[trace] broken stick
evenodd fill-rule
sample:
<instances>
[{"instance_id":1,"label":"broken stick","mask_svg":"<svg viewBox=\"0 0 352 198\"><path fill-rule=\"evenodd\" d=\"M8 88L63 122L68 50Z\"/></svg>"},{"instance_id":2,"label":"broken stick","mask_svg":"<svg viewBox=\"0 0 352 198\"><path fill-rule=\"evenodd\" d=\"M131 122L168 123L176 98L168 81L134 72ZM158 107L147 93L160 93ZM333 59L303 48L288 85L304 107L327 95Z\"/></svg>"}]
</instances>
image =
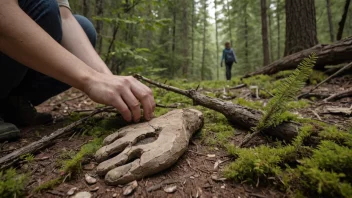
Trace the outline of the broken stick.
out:
<instances>
[{"instance_id":1,"label":"broken stick","mask_svg":"<svg viewBox=\"0 0 352 198\"><path fill-rule=\"evenodd\" d=\"M338 75L344 71L349 69L352 68L352 62L343 67L339 70L321 82L307 92L298 96L298 100L299 99L303 97L305 97L309 94L315 90L323 84L333 78Z\"/></svg>"},{"instance_id":2,"label":"broken stick","mask_svg":"<svg viewBox=\"0 0 352 198\"><path fill-rule=\"evenodd\" d=\"M348 97L352 97L352 88L345 90L341 92L334 94L329 97L325 99L324 98L324 102L334 101L342 98Z\"/></svg>"},{"instance_id":3,"label":"broken stick","mask_svg":"<svg viewBox=\"0 0 352 198\"><path fill-rule=\"evenodd\" d=\"M41 149L51 145L55 139L56 139L64 135L67 135L72 133L76 127L84 123L90 118L97 114L104 112L108 110L111 110L112 107L104 107L106 108L101 108L96 110L86 117L83 118L75 122L74 122L67 126L59 129L52 133L48 136L45 136L41 139L30 144L26 146L16 150L1 158L0 159L0 170L2 170L6 169L10 167L19 161L21 156L39 151Z\"/></svg>"},{"instance_id":4,"label":"broken stick","mask_svg":"<svg viewBox=\"0 0 352 198\"><path fill-rule=\"evenodd\" d=\"M235 104L229 101L225 101L217 98L213 98L202 94L193 89L189 90L185 90L175 87L160 83L147 78L140 75L135 75L134 77L140 80L144 81L157 87L177 93L185 96L193 100L195 105L200 105L218 112L223 114L230 122L238 127L241 127L248 130L258 125L259 121L262 116L262 112L257 110ZM274 128L270 128L263 131L263 133L272 136L276 137L283 140L290 141L297 135L301 124L289 122L285 122L280 125Z\"/></svg>"}]
</instances>

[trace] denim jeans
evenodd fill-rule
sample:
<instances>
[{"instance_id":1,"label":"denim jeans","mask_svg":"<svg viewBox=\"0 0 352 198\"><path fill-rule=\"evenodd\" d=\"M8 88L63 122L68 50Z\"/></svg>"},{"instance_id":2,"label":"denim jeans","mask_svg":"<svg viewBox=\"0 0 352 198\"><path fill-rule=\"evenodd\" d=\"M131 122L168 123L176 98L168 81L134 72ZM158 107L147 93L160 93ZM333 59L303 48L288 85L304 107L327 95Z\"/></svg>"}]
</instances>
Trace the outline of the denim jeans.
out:
<instances>
[{"instance_id":1,"label":"denim jeans","mask_svg":"<svg viewBox=\"0 0 352 198\"><path fill-rule=\"evenodd\" d=\"M225 63L226 67L226 80L231 80L232 73L231 75L231 73L233 62L228 62L230 63Z\"/></svg>"},{"instance_id":2,"label":"denim jeans","mask_svg":"<svg viewBox=\"0 0 352 198\"><path fill-rule=\"evenodd\" d=\"M37 105L58 94L70 88L70 86L52 78L31 69L26 66L21 64L0 52L0 99L5 99L10 95L26 97L33 105ZM56 0L18 0L19 4L22 10L29 16L56 41L60 43L63 35L62 31L61 18L58 4L57 4ZM87 35L92 45L95 46L96 40L96 32L92 23L85 17L78 15L74 15L76 19Z\"/></svg>"}]
</instances>

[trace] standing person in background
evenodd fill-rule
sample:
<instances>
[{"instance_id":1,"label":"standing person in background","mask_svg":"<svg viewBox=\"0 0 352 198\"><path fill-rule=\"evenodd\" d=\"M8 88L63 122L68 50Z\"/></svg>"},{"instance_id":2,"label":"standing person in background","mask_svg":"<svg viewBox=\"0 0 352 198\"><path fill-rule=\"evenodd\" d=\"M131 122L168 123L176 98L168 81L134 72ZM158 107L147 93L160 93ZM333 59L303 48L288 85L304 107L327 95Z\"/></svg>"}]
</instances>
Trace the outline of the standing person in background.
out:
<instances>
[{"instance_id":1,"label":"standing person in background","mask_svg":"<svg viewBox=\"0 0 352 198\"><path fill-rule=\"evenodd\" d=\"M231 72L232 66L234 62L237 63L237 61L236 56L234 51L231 47L231 44L228 42L226 42L225 45L225 50L224 48L223 53L221 61L221 67L223 66L223 62L225 59L226 71L226 77L227 81L231 80Z\"/></svg>"}]
</instances>

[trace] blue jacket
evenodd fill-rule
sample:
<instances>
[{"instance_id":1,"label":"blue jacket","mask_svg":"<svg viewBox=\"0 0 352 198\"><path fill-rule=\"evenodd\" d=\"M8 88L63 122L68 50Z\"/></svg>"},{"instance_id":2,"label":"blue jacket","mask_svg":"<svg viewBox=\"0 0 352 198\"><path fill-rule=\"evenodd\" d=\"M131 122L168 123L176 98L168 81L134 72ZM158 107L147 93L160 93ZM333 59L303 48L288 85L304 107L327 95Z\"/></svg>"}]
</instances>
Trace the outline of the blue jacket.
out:
<instances>
[{"instance_id":1,"label":"blue jacket","mask_svg":"<svg viewBox=\"0 0 352 198\"><path fill-rule=\"evenodd\" d=\"M235 59L235 63L237 63L237 58L235 53L233 49L232 48L230 49L225 48L223 51L221 62L225 60L225 58L226 54L231 52L231 50L233 54Z\"/></svg>"}]
</instances>

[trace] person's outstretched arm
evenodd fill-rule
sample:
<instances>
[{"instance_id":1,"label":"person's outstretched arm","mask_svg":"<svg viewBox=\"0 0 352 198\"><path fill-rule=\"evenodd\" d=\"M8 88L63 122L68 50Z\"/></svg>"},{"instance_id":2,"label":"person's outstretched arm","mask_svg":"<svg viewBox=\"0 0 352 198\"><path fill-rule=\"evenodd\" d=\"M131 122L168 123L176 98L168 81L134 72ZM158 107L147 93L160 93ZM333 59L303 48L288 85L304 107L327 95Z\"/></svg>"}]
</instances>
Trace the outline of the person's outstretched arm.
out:
<instances>
[{"instance_id":1,"label":"person's outstretched arm","mask_svg":"<svg viewBox=\"0 0 352 198\"><path fill-rule=\"evenodd\" d=\"M90 42L86 34L71 12L71 10L66 7L60 7L60 11L61 15L62 23L63 39L62 37L61 45L81 60L94 69L99 72L107 74L112 74L112 73L97 53Z\"/></svg>"},{"instance_id":2,"label":"person's outstretched arm","mask_svg":"<svg viewBox=\"0 0 352 198\"><path fill-rule=\"evenodd\" d=\"M0 51L21 63L35 70L66 83L83 91L92 99L96 102L116 107L127 121L132 120L132 114L135 121L140 120L140 110L139 101L143 106L145 119L151 119L155 106L153 95L151 90L133 77L129 77L115 76L98 72L90 67L74 55L64 48L53 39L25 13L20 8L17 0L0 0Z\"/></svg>"}]
</instances>

